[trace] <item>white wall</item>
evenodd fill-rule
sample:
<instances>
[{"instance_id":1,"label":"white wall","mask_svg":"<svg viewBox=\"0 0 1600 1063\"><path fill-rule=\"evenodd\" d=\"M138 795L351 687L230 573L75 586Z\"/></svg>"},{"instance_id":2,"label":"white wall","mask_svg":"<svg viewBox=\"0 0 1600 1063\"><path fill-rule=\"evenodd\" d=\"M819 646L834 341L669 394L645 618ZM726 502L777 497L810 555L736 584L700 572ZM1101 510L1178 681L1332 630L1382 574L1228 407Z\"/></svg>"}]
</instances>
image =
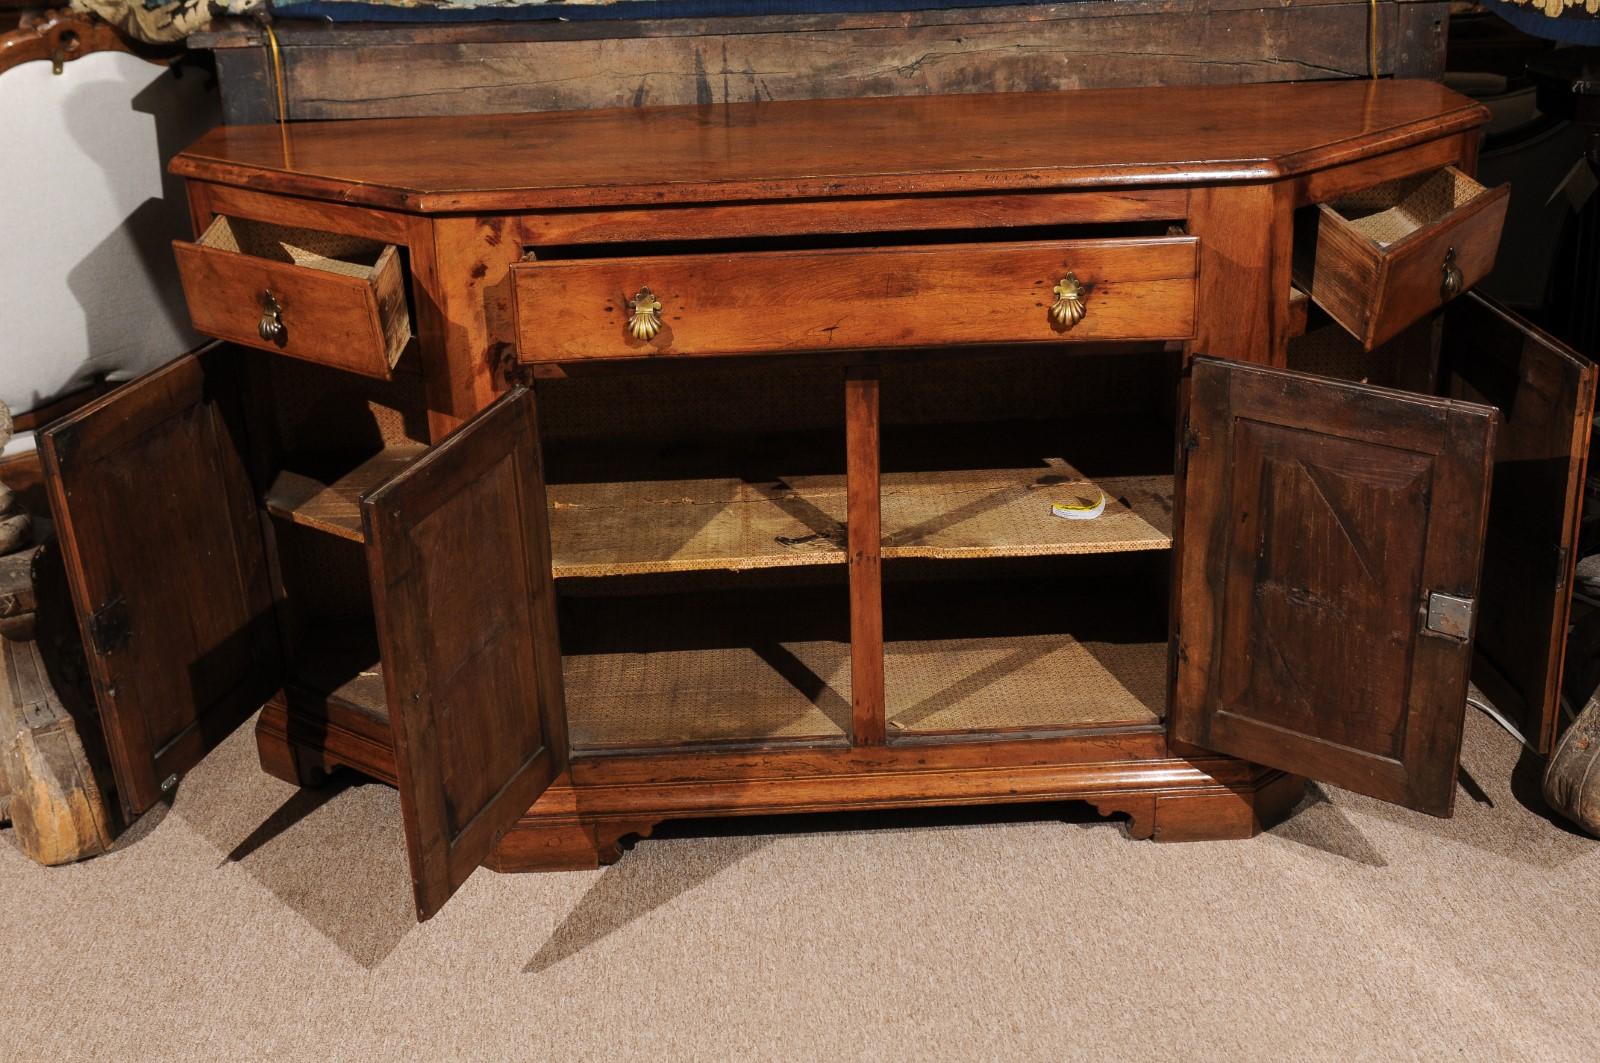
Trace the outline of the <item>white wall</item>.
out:
<instances>
[{"instance_id":1,"label":"white wall","mask_svg":"<svg viewBox=\"0 0 1600 1063\"><path fill-rule=\"evenodd\" d=\"M46 61L24 63L0 75L0 398L19 414L106 372L122 379L169 360L196 345L176 277L169 241L191 235L181 181L165 175L166 160L219 120L218 94L205 71L191 66L174 72L121 53L95 53L68 63L58 77Z\"/></svg>"}]
</instances>

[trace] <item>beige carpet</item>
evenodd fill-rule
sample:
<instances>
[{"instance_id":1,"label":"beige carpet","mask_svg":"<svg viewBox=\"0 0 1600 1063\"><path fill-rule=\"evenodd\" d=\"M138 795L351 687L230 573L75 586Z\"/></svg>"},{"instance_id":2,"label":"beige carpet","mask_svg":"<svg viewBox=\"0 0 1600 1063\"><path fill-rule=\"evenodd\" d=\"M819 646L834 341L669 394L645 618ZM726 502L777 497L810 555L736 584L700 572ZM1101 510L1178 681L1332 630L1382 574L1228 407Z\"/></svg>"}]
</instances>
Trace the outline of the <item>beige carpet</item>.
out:
<instances>
[{"instance_id":1,"label":"beige carpet","mask_svg":"<svg viewBox=\"0 0 1600 1063\"><path fill-rule=\"evenodd\" d=\"M47 1059L1177 1059L1591 1059L1600 976L1600 844L1563 831L1524 806L1537 781L1512 740L1472 712L1456 819L1443 823L1338 792L1316 791L1295 818L1251 842L1164 846L1126 840L1114 824L1062 821L1060 808L937 817L762 821L759 833L703 825L640 844L615 867L590 873L502 876L480 870L438 918L419 928L410 917L395 793L375 785L304 795L258 772L249 735L240 732L183 783L170 810L146 818L116 853L69 869L40 869L0 843L0 948L4 969L0 1059Z\"/></svg>"}]
</instances>

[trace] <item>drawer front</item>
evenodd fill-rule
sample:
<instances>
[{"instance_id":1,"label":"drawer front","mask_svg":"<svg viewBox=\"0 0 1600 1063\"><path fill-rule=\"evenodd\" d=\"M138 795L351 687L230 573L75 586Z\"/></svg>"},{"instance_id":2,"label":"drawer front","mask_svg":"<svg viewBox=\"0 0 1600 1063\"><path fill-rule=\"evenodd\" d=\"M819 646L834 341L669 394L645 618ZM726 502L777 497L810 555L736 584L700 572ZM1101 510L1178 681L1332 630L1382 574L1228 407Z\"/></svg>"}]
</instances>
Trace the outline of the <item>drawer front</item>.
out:
<instances>
[{"instance_id":1,"label":"drawer front","mask_svg":"<svg viewBox=\"0 0 1600 1063\"><path fill-rule=\"evenodd\" d=\"M1041 342L1187 339L1194 331L1197 259L1194 237L1168 237L848 250L720 254L523 263L513 268L519 355L524 362L571 362L597 359ZM1081 289L1080 316L1072 320L1071 299L1058 297L1058 287L1071 274ZM630 311L630 302L647 287L660 310Z\"/></svg>"},{"instance_id":2,"label":"drawer front","mask_svg":"<svg viewBox=\"0 0 1600 1063\"><path fill-rule=\"evenodd\" d=\"M386 249L370 279L344 275L177 240L174 249L194 329L206 335L375 377L387 378L410 336L400 263L393 248ZM263 316L273 316L281 326L273 338L263 338ZM269 292L277 314L263 305Z\"/></svg>"},{"instance_id":3,"label":"drawer front","mask_svg":"<svg viewBox=\"0 0 1600 1063\"><path fill-rule=\"evenodd\" d=\"M1350 217L1349 205L1322 204L1297 221L1294 279L1320 307L1372 350L1480 281L1493 267L1508 203L1509 187L1486 189L1458 171L1447 169L1374 188L1380 207L1391 188L1397 204L1378 230ZM1427 202L1429 183L1440 196L1471 195L1452 209L1438 210ZM1396 213L1409 204L1410 213Z\"/></svg>"},{"instance_id":4,"label":"drawer front","mask_svg":"<svg viewBox=\"0 0 1600 1063\"><path fill-rule=\"evenodd\" d=\"M1436 226L1395 247L1385 264L1368 328L1368 346L1382 343L1483 279L1493 269L1509 199L1509 185L1490 190ZM1457 273L1447 287L1446 276L1452 267Z\"/></svg>"}]
</instances>

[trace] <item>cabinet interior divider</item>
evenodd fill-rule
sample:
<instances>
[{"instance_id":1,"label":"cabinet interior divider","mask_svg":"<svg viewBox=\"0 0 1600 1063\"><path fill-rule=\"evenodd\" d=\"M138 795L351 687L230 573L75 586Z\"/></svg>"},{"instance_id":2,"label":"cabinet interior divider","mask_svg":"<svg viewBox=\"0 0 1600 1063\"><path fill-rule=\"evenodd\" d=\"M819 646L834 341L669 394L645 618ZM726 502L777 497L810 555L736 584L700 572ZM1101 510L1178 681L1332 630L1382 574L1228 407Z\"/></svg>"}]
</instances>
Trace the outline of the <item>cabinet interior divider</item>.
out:
<instances>
[{"instance_id":1,"label":"cabinet interior divider","mask_svg":"<svg viewBox=\"0 0 1600 1063\"><path fill-rule=\"evenodd\" d=\"M858 746L883 745L886 740L886 723L881 568L881 540L880 381L875 367L851 367L845 372L845 392L847 507L846 516L851 628L852 742Z\"/></svg>"}]
</instances>

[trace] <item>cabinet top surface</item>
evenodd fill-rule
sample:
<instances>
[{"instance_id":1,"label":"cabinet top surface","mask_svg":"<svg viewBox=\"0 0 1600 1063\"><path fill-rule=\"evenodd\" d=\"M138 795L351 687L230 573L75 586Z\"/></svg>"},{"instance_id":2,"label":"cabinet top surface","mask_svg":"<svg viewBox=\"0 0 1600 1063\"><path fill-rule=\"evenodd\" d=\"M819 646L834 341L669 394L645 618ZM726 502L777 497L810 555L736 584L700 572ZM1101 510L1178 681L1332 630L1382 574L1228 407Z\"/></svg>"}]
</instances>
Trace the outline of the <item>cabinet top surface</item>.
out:
<instances>
[{"instance_id":1,"label":"cabinet top surface","mask_svg":"<svg viewBox=\"0 0 1600 1063\"><path fill-rule=\"evenodd\" d=\"M359 120L216 128L174 159L171 169L184 176L376 207L419 212L486 212L818 197L1198 184L1275 179L1322 168L1479 126L1488 116L1481 106L1435 82L1346 80L1308 83L795 101L479 116Z\"/></svg>"}]
</instances>

